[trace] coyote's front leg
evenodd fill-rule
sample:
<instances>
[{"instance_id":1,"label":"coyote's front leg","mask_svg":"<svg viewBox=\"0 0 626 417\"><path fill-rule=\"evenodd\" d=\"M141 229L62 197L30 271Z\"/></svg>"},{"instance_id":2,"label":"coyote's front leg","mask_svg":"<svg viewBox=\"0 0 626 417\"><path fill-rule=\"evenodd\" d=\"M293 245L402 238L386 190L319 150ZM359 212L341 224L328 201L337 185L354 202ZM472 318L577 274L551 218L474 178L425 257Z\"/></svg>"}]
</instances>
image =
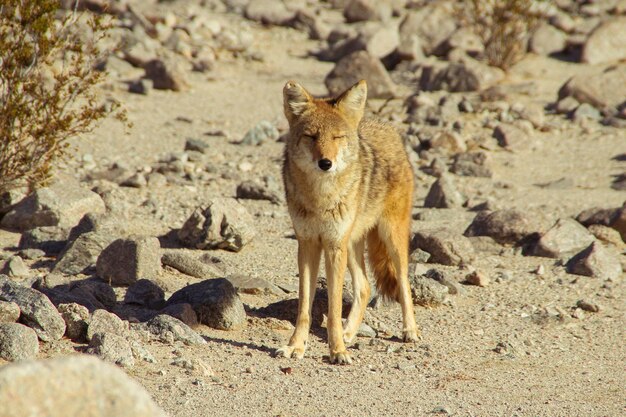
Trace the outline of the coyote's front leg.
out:
<instances>
[{"instance_id":1,"label":"coyote's front leg","mask_svg":"<svg viewBox=\"0 0 626 417\"><path fill-rule=\"evenodd\" d=\"M343 284L347 263L347 242L345 239L338 247L335 245L326 245L324 249L328 291L328 313L327 328L328 340L330 351L330 362L340 364L350 364L352 360L345 347L343 336L342 317L342 296Z\"/></svg>"},{"instance_id":2,"label":"coyote's front leg","mask_svg":"<svg viewBox=\"0 0 626 417\"><path fill-rule=\"evenodd\" d=\"M276 354L286 357L295 357L299 359L303 359L310 328L312 307L315 295L321 250L321 246L318 241L298 239L298 256L299 278L299 302L297 319L295 329L288 345L282 347L277 350Z\"/></svg>"}]
</instances>

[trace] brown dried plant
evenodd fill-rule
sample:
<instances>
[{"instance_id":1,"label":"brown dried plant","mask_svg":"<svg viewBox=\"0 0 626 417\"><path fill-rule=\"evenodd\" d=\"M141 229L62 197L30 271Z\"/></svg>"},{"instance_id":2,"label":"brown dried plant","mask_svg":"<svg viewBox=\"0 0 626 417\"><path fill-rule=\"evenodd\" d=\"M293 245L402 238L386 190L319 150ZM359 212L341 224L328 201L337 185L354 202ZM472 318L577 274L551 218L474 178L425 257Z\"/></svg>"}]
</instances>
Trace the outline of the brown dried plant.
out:
<instances>
[{"instance_id":1,"label":"brown dried plant","mask_svg":"<svg viewBox=\"0 0 626 417\"><path fill-rule=\"evenodd\" d=\"M484 56L489 64L506 70L521 59L525 55L528 37L537 27L540 17L540 2L532 0L471 0L460 2L459 8L460 16L464 24L472 28L482 40L485 47Z\"/></svg>"},{"instance_id":2,"label":"brown dried plant","mask_svg":"<svg viewBox=\"0 0 626 417\"><path fill-rule=\"evenodd\" d=\"M117 109L116 105L106 107L100 104L94 88L102 79L104 73L93 70L93 66L100 54L97 43L104 33L107 26L97 14L82 15L74 11L59 11L59 0L0 0L0 194L19 187L32 188L45 183L50 177L54 164L67 155L69 138L90 131L96 121L102 118L109 112Z\"/></svg>"}]
</instances>

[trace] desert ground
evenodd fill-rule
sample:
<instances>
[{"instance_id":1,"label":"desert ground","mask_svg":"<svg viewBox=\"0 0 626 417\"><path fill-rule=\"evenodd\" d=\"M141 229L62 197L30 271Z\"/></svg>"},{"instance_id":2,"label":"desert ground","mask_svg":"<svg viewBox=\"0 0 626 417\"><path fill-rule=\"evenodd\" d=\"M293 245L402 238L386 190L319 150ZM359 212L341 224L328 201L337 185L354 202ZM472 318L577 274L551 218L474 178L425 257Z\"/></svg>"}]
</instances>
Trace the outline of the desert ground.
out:
<instances>
[{"instance_id":1,"label":"desert ground","mask_svg":"<svg viewBox=\"0 0 626 417\"><path fill-rule=\"evenodd\" d=\"M436 282L438 295L413 294L421 339L417 344L401 343L401 312L398 303L373 300L363 322L368 325L349 349L355 361L346 367L329 364L324 317L325 296L323 272L308 347L304 360L274 357L274 351L287 342L293 330L297 304L297 247L284 197L281 169L287 124L283 114L282 89L287 80L295 80L317 95L330 94L324 80L337 63L320 59L312 53L329 48L329 33L314 36L301 26L285 23L295 10L305 10L331 30L350 39L363 22L346 23L342 2L287 1L265 2L270 17L257 17L249 1L115 1L123 10L111 15L120 22L112 41L128 32L139 33L136 15L159 27L140 52L120 49L108 58L102 98L118 101L126 111L130 125L108 117L89 134L71 140L74 154L57 170L57 181L76 184L101 196L105 207L102 216L113 216L117 235L158 237L161 252L176 252L217 269L222 277L247 277L237 289L246 313L244 321L225 331L191 320L193 330L207 342L190 344L145 337L135 327L159 314L160 309L125 301L129 285L111 285L116 298L108 310L131 324L125 339L139 342L147 353L130 364L115 360L124 372L144 387L158 406L171 416L438 416L626 416L626 287L624 283L626 221L587 221L578 216L585 210L603 208L619 212L626 199L622 176L626 171L626 115L623 104L610 109L592 105L590 114L556 110L561 87L574 76L588 81L612 69L625 80L625 56L583 63L581 56L594 28L611 19L626 19L624 1L549 1L551 28L559 15L573 19L573 27L559 30L567 40L561 50L547 54L537 47L492 82L462 92L424 86L424 68L440 69L453 62L459 51L430 53L404 60L388 72L394 91L368 100L366 114L394 125L405 139L415 175L412 233L411 277ZM189 248L176 236L195 209L221 197L235 198L247 211L256 235L238 251ZM1 257L9 279L24 285L54 288L53 280L68 284L92 280L102 282L94 264L75 275L54 271L59 253L24 260L26 272L12 271L8 261L19 253L23 231L5 225L0 230ZM129 91L129 85L141 84L146 70L131 55L152 59L165 51L181 64L181 88L161 89L144 79L142 95ZM478 214L516 210L528 239L512 238L504 232L466 233ZM216 277L193 276L161 262L157 273L145 277L161 288L163 301L185 286ZM54 341L39 341L38 360L90 351L90 342L66 336ZM372 16L367 24L397 27L406 15L446 2L395 2L389 17ZM570 259L593 243L607 254L587 276L572 272ZM453 172L458 155L478 153L487 158L479 164L489 175ZM558 221L568 220L583 228L554 234L552 254L537 249ZM264 120L276 129L259 143L244 143L247 132ZM243 198L236 189L247 180L255 183L273 198ZM191 71L196 56L185 47L209 51L207 69ZM451 183L438 203L428 196L434 183L444 177ZM418 242L427 234L446 260ZM515 127L500 139L494 132L501 123ZM446 100L458 104L450 114L443 111ZM344 290L348 307L351 287L348 273ZM203 144L200 151L188 149L189 141ZM626 83L620 84L622 101L626 99ZM0 372L10 361L0 359ZM626 36L619 28L613 36Z\"/></svg>"}]
</instances>

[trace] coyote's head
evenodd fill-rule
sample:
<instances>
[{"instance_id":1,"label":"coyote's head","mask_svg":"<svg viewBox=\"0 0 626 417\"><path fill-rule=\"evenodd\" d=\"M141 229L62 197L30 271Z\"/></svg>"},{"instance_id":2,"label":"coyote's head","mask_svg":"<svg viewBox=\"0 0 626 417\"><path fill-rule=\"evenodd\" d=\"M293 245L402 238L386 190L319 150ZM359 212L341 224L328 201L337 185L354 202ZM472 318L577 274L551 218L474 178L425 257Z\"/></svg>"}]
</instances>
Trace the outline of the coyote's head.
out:
<instances>
[{"instance_id":1,"label":"coyote's head","mask_svg":"<svg viewBox=\"0 0 626 417\"><path fill-rule=\"evenodd\" d=\"M367 94L367 86L365 81L361 80L335 99L316 99L300 85L291 81L287 82L283 90L284 106L284 111L290 127L290 137L287 146L290 157L304 172L331 173L340 172L358 157L358 126L363 116Z\"/></svg>"}]
</instances>

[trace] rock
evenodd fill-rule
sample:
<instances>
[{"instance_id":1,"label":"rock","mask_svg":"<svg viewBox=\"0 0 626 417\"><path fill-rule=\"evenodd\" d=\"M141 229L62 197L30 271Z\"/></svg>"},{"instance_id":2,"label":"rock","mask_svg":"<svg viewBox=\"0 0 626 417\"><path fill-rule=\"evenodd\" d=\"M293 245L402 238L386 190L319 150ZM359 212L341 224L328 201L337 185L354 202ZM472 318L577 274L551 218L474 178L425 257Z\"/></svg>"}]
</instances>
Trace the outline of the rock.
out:
<instances>
[{"instance_id":1,"label":"rock","mask_svg":"<svg viewBox=\"0 0 626 417\"><path fill-rule=\"evenodd\" d=\"M216 267L201 261L189 254L182 252L166 251L161 258L161 262L165 265L169 266L185 274L198 278L206 279L220 277L224 274Z\"/></svg>"},{"instance_id":2,"label":"rock","mask_svg":"<svg viewBox=\"0 0 626 417\"><path fill-rule=\"evenodd\" d=\"M414 248L416 249L411 250L409 257L409 263L427 263L431 256L431 254L419 248Z\"/></svg>"},{"instance_id":3,"label":"rock","mask_svg":"<svg viewBox=\"0 0 626 417\"><path fill-rule=\"evenodd\" d=\"M619 259L619 255L614 251L604 247L598 242L594 242L581 252L572 258L567 263L567 270L569 273L609 280L617 279L622 273L622 267Z\"/></svg>"},{"instance_id":4,"label":"rock","mask_svg":"<svg viewBox=\"0 0 626 417\"><path fill-rule=\"evenodd\" d=\"M143 188L147 186L147 180L144 174L140 173L136 173L126 179L121 182L120 181L120 186L126 187L139 188Z\"/></svg>"},{"instance_id":5,"label":"rock","mask_svg":"<svg viewBox=\"0 0 626 417\"><path fill-rule=\"evenodd\" d=\"M18 304L14 302L10 301L0 301L0 323L13 323L18 321L21 312Z\"/></svg>"},{"instance_id":6,"label":"rock","mask_svg":"<svg viewBox=\"0 0 626 417\"><path fill-rule=\"evenodd\" d=\"M46 252L40 249L23 249L18 252L19 256L24 259L35 260L41 259L42 258L46 256Z\"/></svg>"},{"instance_id":7,"label":"rock","mask_svg":"<svg viewBox=\"0 0 626 417\"><path fill-rule=\"evenodd\" d=\"M66 324L66 330L65 335L73 341L81 342L86 340L88 325L89 327L90 317L89 311L85 306L75 303L68 303L66 304L59 304L58 309Z\"/></svg>"},{"instance_id":8,"label":"rock","mask_svg":"<svg viewBox=\"0 0 626 417\"><path fill-rule=\"evenodd\" d=\"M91 338L86 353L95 355L106 361L122 367L130 368L134 366L135 362L129 342L123 337L113 333L95 333Z\"/></svg>"},{"instance_id":9,"label":"rock","mask_svg":"<svg viewBox=\"0 0 626 417\"><path fill-rule=\"evenodd\" d=\"M616 219L619 215L619 208L612 208L608 209L595 207L595 208L586 209L579 213L576 219L578 222L587 227L591 225L597 224L605 226L610 226Z\"/></svg>"},{"instance_id":10,"label":"rock","mask_svg":"<svg viewBox=\"0 0 626 417\"><path fill-rule=\"evenodd\" d=\"M364 21L386 21L390 20L392 13L392 9L390 3L386 1L372 0L350 0L345 7L343 13L347 23L352 23Z\"/></svg>"},{"instance_id":11,"label":"rock","mask_svg":"<svg viewBox=\"0 0 626 417\"><path fill-rule=\"evenodd\" d=\"M479 212L463 234L466 236L490 236L499 243L504 244L519 244L523 240L527 239L542 232L543 228L541 221L534 220L536 216L530 216L525 213L515 209L505 209L491 212L483 211Z\"/></svg>"},{"instance_id":12,"label":"rock","mask_svg":"<svg viewBox=\"0 0 626 417\"><path fill-rule=\"evenodd\" d=\"M356 335L359 337L363 337L374 338L377 336L377 332L371 327L365 323L362 322L359 327Z\"/></svg>"},{"instance_id":13,"label":"rock","mask_svg":"<svg viewBox=\"0 0 626 417\"><path fill-rule=\"evenodd\" d=\"M623 241L626 242L626 200L622 207L617 209L615 216L611 222L609 226L619 232L621 236Z\"/></svg>"},{"instance_id":14,"label":"rock","mask_svg":"<svg viewBox=\"0 0 626 417\"><path fill-rule=\"evenodd\" d=\"M97 260L96 267L98 277L114 285L129 285L142 278L154 278L160 273L161 265L160 241L155 237L142 237L138 238L118 239L114 241L102 251Z\"/></svg>"},{"instance_id":15,"label":"rock","mask_svg":"<svg viewBox=\"0 0 626 417\"><path fill-rule=\"evenodd\" d=\"M100 232L90 232L81 234L75 239L69 242L65 249L58 257L52 271L58 273L69 275L75 275L95 266L98 258L102 251L116 239L116 235L107 230Z\"/></svg>"},{"instance_id":16,"label":"rock","mask_svg":"<svg viewBox=\"0 0 626 417\"><path fill-rule=\"evenodd\" d=\"M533 127L540 129L544 126L545 120L544 107L537 103L529 103L516 112L519 118L526 120L532 123Z\"/></svg>"},{"instance_id":17,"label":"rock","mask_svg":"<svg viewBox=\"0 0 626 417\"><path fill-rule=\"evenodd\" d=\"M226 27L217 35L217 40L221 47L231 52L243 52L249 49L255 39L250 30L244 27Z\"/></svg>"},{"instance_id":18,"label":"rock","mask_svg":"<svg viewBox=\"0 0 626 417\"><path fill-rule=\"evenodd\" d=\"M449 229L443 228L438 229L420 230L414 234L411 241L411 249L419 248L431 254L428 262L448 265L464 265L468 264L473 260L475 253L472 245L468 238Z\"/></svg>"},{"instance_id":19,"label":"rock","mask_svg":"<svg viewBox=\"0 0 626 417\"><path fill-rule=\"evenodd\" d=\"M496 84L504 78L504 72L497 68L489 66L481 62L468 58L464 58L462 62L451 62L442 68L440 64L432 65L427 65L423 67L419 83L420 89L427 91L432 91L443 90L453 92L459 92L482 91Z\"/></svg>"},{"instance_id":20,"label":"rock","mask_svg":"<svg viewBox=\"0 0 626 417\"><path fill-rule=\"evenodd\" d=\"M537 28L532 35L529 42L529 50L539 55L549 55L563 51L566 46L566 35L554 26L544 23Z\"/></svg>"},{"instance_id":21,"label":"rock","mask_svg":"<svg viewBox=\"0 0 626 417\"><path fill-rule=\"evenodd\" d=\"M279 204L282 200L278 193L270 190L265 186L257 183L253 181L248 180L241 183L237 186L236 193L236 198L241 199L266 200L270 201L275 204Z\"/></svg>"},{"instance_id":22,"label":"rock","mask_svg":"<svg viewBox=\"0 0 626 417\"><path fill-rule=\"evenodd\" d=\"M502 123L495 127L493 134L493 137L497 139L499 145L507 149L518 150L528 148L530 141L530 139L525 131L515 125L507 123Z\"/></svg>"},{"instance_id":23,"label":"rock","mask_svg":"<svg viewBox=\"0 0 626 417\"><path fill-rule=\"evenodd\" d=\"M185 148L184 146L185 151L192 151L199 152L203 154L208 153L206 152L210 149L210 145L206 142L202 140L191 138L187 138L185 142Z\"/></svg>"},{"instance_id":24,"label":"rock","mask_svg":"<svg viewBox=\"0 0 626 417\"><path fill-rule=\"evenodd\" d=\"M20 256L12 256L5 262L4 266L0 269L0 274L4 274L13 277L25 277L29 275L31 271Z\"/></svg>"},{"instance_id":25,"label":"rock","mask_svg":"<svg viewBox=\"0 0 626 417\"><path fill-rule=\"evenodd\" d=\"M575 121L580 121L586 119L597 121L601 120L602 116L599 110L587 103L583 103L576 108L570 115L570 118Z\"/></svg>"},{"instance_id":26,"label":"rock","mask_svg":"<svg viewBox=\"0 0 626 417\"><path fill-rule=\"evenodd\" d=\"M445 173L435 181L431 187L424 201L424 207L431 208L453 208L462 207L467 200L457 189L452 180L452 176Z\"/></svg>"},{"instance_id":27,"label":"rock","mask_svg":"<svg viewBox=\"0 0 626 417\"><path fill-rule=\"evenodd\" d=\"M331 95L335 96L341 93L359 81L365 79L368 84L368 97L373 98L390 98L394 96L396 87L380 60L365 51L357 51L339 60L333 69L325 78L325 84Z\"/></svg>"},{"instance_id":28,"label":"rock","mask_svg":"<svg viewBox=\"0 0 626 417\"><path fill-rule=\"evenodd\" d=\"M484 51L484 47L482 39L473 30L468 27L462 27L457 29L454 33L438 46L434 53L437 55L444 56L453 51L462 51L471 56L483 55Z\"/></svg>"},{"instance_id":29,"label":"rock","mask_svg":"<svg viewBox=\"0 0 626 417\"><path fill-rule=\"evenodd\" d=\"M399 59L404 60L416 61L424 58L424 53L420 36L413 29L413 23L409 14L405 16L405 17L400 24L399 29L399 43L396 52Z\"/></svg>"},{"instance_id":30,"label":"rock","mask_svg":"<svg viewBox=\"0 0 626 417\"><path fill-rule=\"evenodd\" d=\"M420 38L424 52L428 55L433 54L455 31L457 27L453 15L453 11L450 4L438 3L431 3L422 7L415 11L410 11L401 24L401 37L406 34L416 34Z\"/></svg>"},{"instance_id":31,"label":"rock","mask_svg":"<svg viewBox=\"0 0 626 417\"><path fill-rule=\"evenodd\" d=\"M321 17L310 11L301 9L296 11L296 14L292 23L293 27L299 30L306 31L309 35L310 39L317 40L327 40L331 30Z\"/></svg>"},{"instance_id":32,"label":"rock","mask_svg":"<svg viewBox=\"0 0 626 417\"><path fill-rule=\"evenodd\" d=\"M417 305L428 306L436 305L444 303L447 297L449 291L447 287L431 279L420 276L414 276L409 278L413 303Z\"/></svg>"},{"instance_id":33,"label":"rock","mask_svg":"<svg viewBox=\"0 0 626 417\"><path fill-rule=\"evenodd\" d=\"M149 79L145 78L141 78L139 79L130 81L128 84L128 91L135 94L148 95L152 91L153 87L153 81Z\"/></svg>"},{"instance_id":34,"label":"rock","mask_svg":"<svg viewBox=\"0 0 626 417\"><path fill-rule=\"evenodd\" d=\"M172 343L175 341L180 341L187 345L197 345L206 344L206 342L201 336L180 320L164 313L155 317L146 323L146 326L151 333L159 337L160 340L166 343Z\"/></svg>"},{"instance_id":35,"label":"rock","mask_svg":"<svg viewBox=\"0 0 626 417\"><path fill-rule=\"evenodd\" d=\"M245 275L231 275L226 278L235 288L238 292L242 293L258 295L265 295L269 294L278 295L285 293L282 290L270 282L264 279Z\"/></svg>"},{"instance_id":36,"label":"rock","mask_svg":"<svg viewBox=\"0 0 626 417\"><path fill-rule=\"evenodd\" d=\"M87 340L89 341L93 338L95 334L109 333L121 336L125 336L128 332L129 327L128 322L124 321L114 314L102 309L98 309L92 315L86 332Z\"/></svg>"},{"instance_id":37,"label":"rock","mask_svg":"<svg viewBox=\"0 0 626 417\"><path fill-rule=\"evenodd\" d=\"M95 192L82 188L79 184L69 180L64 180L55 183L48 187L38 189L18 203L0 221L1 226L13 230L24 231L43 226L55 226L66 228L76 225L87 212L101 213L105 211L104 201Z\"/></svg>"},{"instance_id":38,"label":"rock","mask_svg":"<svg viewBox=\"0 0 626 417\"><path fill-rule=\"evenodd\" d=\"M241 142L242 144L247 145L260 145L266 141L273 142L277 141L280 135L277 129L274 124L268 121L263 120L249 130L245 135Z\"/></svg>"},{"instance_id":39,"label":"rock","mask_svg":"<svg viewBox=\"0 0 626 417\"><path fill-rule=\"evenodd\" d=\"M601 73L579 75L571 78L559 89L558 93L559 101L567 97L572 97L580 103L587 103L599 109L608 109L614 111L624 103L626 95L626 64L619 64L608 68Z\"/></svg>"},{"instance_id":40,"label":"rock","mask_svg":"<svg viewBox=\"0 0 626 417\"><path fill-rule=\"evenodd\" d=\"M95 278L71 283L69 287L70 295L71 297L75 297L79 300L79 303L84 305L91 310L102 309L110 309L114 307L117 301L115 293L112 287L108 284L98 279ZM82 304L85 302L89 304Z\"/></svg>"},{"instance_id":41,"label":"rock","mask_svg":"<svg viewBox=\"0 0 626 417\"><path fill-rule=\"evenodd\" d=\"M423 275L427 278L434 280L443 285L447 287L449 294L454 295L460 295L466 292L456 279L449 278L445 272L435 269L428 269Z\"/></svg>"},{"instance_id":42,"label":"rock","mask_svg":"<svg viewBox=\"0 0 626 417\"><path fill-rule=\"evenodd\" d=\"M333 43L326 49L321 50L315 54L319 60L337 62L346 56L358 51L366 51L373 57L383 59L395 51L399 44L398 32L395 26L388 24L380 24L372 22L368 22L359 29L358 33L353 36L347 38Z\"/></svg>"},{"instance_id":43,"label":"rock","mask_svg":"<svg viewBox=\"0 0 626 417\"><path fill-rule=\"evenodd\" d=\"M212 279L189 285L173 294L168 301L168 305L182 303L188 303L192 305L198 317L199 322L214 328L224 330L229 330L242 326L246 321L246 312L234 286L227 279L221 278Z\"/></svg>"},{"instance_id":44,"label":"rock","mask_svg":"<svg viewBox=\"0 0 626 417\"><path fill-rule=\"evenodd\" d=\"M43 341L52 341L61 339L65 332L65 322L55 307L47 296L38 291L31 288L25 287L12 281L3 275L0 275L0 300L14 302L19 306L21 313L20 320L35 331L38 337Z\"/></svg>"},{"instance_id":45,"label":"rock","mask_svg":"<svg viewBox=\"0 0 626 417\"><path fill-rule=\"evenodd\" d=\"M432 149L445 151L445 152L453 154L462 153L467 150L467 146L462 136L458 133L446 130L442 130L430 141L430 145Z\"/></svg>"},{"instance_id":46,"label":"rock","mask_svg":"<svg viewBox=\"0 0 626 417\"><path fill-rule=\"evenodd\" d=\"M166 417L166 413L157 406L143 387L122 371L95 358L84 355L72 355L39 361L30 361L7 365L0 368L0 404L10 404L11 416L34 416L63 417L85 415L92 417Z\"/></svg>"},{"instance_id":47,"label":"rock","mask_svg":"<svg viewBox=\"0 0 626 417\"><path fill-rule=\"evenodd\" d=\"M165 305L164 291L161 287L151 280L145 279L141 279L129 286L126 292L124 300L125 304L134 304L144 306L153 309L159 309Z\"/></svg>"},{"instance_id":48,"label":"rock","mask_svg":"<svg viewBox=\"0 0 626 417\"><path fill-rule=\"evenodd\" d=\"M461 153L454 156L453 163L450 170L457 175L475 177L480 177L491 178L493 174L487 153L478 150L477 152Z\"/></svg>"},{"instance_id":49,"label":"rock","mask_svg":"<svg viewBox=\"0 0 626 417\"><path fill-rule=\"evenodd\" d=\"M597 304L584 299L582 299L577 301L576 305L577 307L582 309L582 310L595 313L600 311L600 306Z\"/></svg>"},{"instance_id":50,"label":"rock","mask_svg":"<svg viewBox=\"0 0 626 417\"><path fill-rule=\"evenodd\" d=\"M624 245L624 241L622 240L621 236L618 231L609 227L598 224L593 224L588 227L589 232L597 239L605 243L611 244L619 248Z\"/></svg>"},{"instance_id":51,"label":"rock","mask_svg":"<svg viewBox=\"0 0 626 417\"><path fill-rule=\"evenodd\" d=\"M580 104L575 98L568 96L562 99L556 103L555 109L557 113L562 114L568 114L574 112Z\"/></svg>"},{"instance_id":52,"label":"rock","mask_svg":"<svg viewBox=\"0 0 626 417\"><path fill-rule=\"evenodd\" d=\"M205 206L197 208L178 232L178 237L185 246L198 249L223 249L238 252L255 237L256 232L252 226L254 222L243 205L233 198L214 198Z\"/></svg>"},{"instance_id":53,"label":"rock","mask_svg":"<svg viewBox=\"0 0 626 417\"><path fill-rule=\"evenodd\" d=\"M590 34L582 50L581 61L590 64L596 64L622 60L626 58L626 45L623 41L626 37L626 16L619 16L608 20L598 25Z\"/></svg>"},{"instance_id":54,"label":"rock","mask_svg":"<svg viewBox=\"0 0 626 417\"><path fill-rule=\"evenodd\" d=\"M287 25L294 19L295 13L288 10L284 3L282 1L268 0L251 0L247 5L245 9L245 17L251 20L270 25Z\"/></svg>"},{"instance_id":55,"label":"rock","mask_svg":"<svg viewBox=\"0 0 626 417\"><path fill-rule=\"evenodd\" d=\"M481 272L477 271L474 271L465 276L465 283L481 287L485 287L485 286L489 285L490 281L489 277L485 274Z\"/></svg>"},{"instance_id":56,"label":"rock","mask_svg":"<svg viewBox=\"0 0 626 417\"><path fill-rule=\"evenodd\" d=\"M177 304L171 304L162 309L160 313L169 315L179 320L184 323L188 326L193 327L198 324L197 314L191 305L187 303L179 303Z\"/></svg>"},{"instance_id":57,"label":"rock","mask_svg":"<svg viewBox=\"0 0 626 417\"><path fill-rule=\"evenodd\" d=\"M23 232L18 246L22 249L38 249L43 250L46 254L51 255L59 254L66 246L69 230L65 228L61 228L56 226L46 226L42 227L39 227Z\"/></svg>"},{"instance_id":58,"label":"rock","mask_svg":"<svg viewBox=\"0 0 626 417\"><path fill-rule=\"evenodd\" d=\"M181 63L175 57L167 56L169 57L158 58L151 60L144 65L145 74L145 78L152 80L154 88L167 90L180 91L185 90L189 85L187 78L186 72Z\"/></svg>"},{"instance_id":59,"label":"rock","mask_svg":"<svg viewBox=\"0 0 626 417\"><path fill-rule=\"evenodd\" d=\"M575 220L566 218L562 218L557 221L555 225L543 234L534 247L532 251L534 255L552 258L561 258L570 256L579 252L590 245L595 239L593 235L583 226Z\"/></svg>"},{"instance_id":60,"label":"rock","mask_svg":"<svg viewBox=\"0 0 626 417\"><path fill-rule=\"evenodd\" d=\"M9 361L18 361L36 358L39 351L39 342L36 333L30 328L18 323L0 323L0 358Z\"/></svg>"}]
</instances>

